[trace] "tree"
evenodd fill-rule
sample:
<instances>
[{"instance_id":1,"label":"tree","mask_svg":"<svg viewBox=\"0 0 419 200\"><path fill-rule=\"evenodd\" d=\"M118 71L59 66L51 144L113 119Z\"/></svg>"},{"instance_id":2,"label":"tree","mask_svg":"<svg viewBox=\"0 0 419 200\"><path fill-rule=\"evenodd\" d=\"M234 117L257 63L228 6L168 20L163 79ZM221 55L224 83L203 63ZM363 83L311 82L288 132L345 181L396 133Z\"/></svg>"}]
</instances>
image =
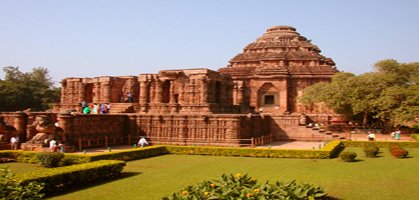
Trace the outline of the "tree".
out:
<instances>
[{"instance_id":1,"label":"tree","mask_svg":"<svg viewBox=\"0 0 419 200\"><path fill-rule=\"evenodd\" d=\"M302 97L302 103L308 105L315 103L323 102L338 114L342 114L353 119L361 115L362 124L366 127L373 125L373 122L389 128L396 126L403 125L414 119L415 115L419 115L419 87L418 83L419 77L419 63L399 63L394 60L384 60L379 62L375 65L376 71L355 76L349 73L338 73L334 75L330 83L320 83L306 88Z\"/></svg>"},{"instance_id":2,"label":"tree","mask_svg":"<svg viewBox=\"0 0 419 200\"><path fill-rule=\"evenodd\" d=\"M0 102L0 111L13 111L22 110L30 108L36 111L41 111L50 108L51 103L59 101L60 93L60 89L55 87L54 86L48 71L47 69L41 67L32 69L32 72L26 73L20 71L18 67L13 67L10 66L2 68L5 73L5 79L0 81Z\"/></svg>"}]
</instances>

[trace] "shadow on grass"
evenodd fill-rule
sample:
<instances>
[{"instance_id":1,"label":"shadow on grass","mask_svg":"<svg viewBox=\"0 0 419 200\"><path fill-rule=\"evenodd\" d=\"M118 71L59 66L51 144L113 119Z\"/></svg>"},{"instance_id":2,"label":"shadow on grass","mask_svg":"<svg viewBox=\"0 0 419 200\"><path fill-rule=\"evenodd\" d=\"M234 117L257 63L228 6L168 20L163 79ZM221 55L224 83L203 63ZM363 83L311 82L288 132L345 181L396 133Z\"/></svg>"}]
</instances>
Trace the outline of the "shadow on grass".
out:
<instances>
[{"instance_id":1,"label":"shadow on grass","mask_svg":"<svg viewBox=\"0 0 419 200\"><path fill-rule=\"evenodd\" d=\"M356 159L352 162L361 162L365 160L360 159Z\"/></svg>"},{"instance_id":2,"label":"shadow on grass","mask_svg":"<svg viewBox=\"0 0 419 200\"><path fill-rule=\"evenodd\" d=\"M58 197L62 195L68 194L73 192L77 192L77 191L86 189L92 187L94 187L109 183L113 181L123 179L128 178L142 174L141 172L123 172L122 171L121 176L114 178L98 182L90 184L88 184L84 186L78 186L70 187L59 193L55 193L53 194L47 195L48 198L53 197Z\"/></svg>"},{"instance_id":3,"label":"shadow on grass","mask_svg":"<svg viewBox=\"0 0 419 200\"><path fill-rule=\"evenodd\" d=\"M321 199L324 200L342 200L342 199L335 197L331 196L327 196Z\"/></svg>"}]
</instances>

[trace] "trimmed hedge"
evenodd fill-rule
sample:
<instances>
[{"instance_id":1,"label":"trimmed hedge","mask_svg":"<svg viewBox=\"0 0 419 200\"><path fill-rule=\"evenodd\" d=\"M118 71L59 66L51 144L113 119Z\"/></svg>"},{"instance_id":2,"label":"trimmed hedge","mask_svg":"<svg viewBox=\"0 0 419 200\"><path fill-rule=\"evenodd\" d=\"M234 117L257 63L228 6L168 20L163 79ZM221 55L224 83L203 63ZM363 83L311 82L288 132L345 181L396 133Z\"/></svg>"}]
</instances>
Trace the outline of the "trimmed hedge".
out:
<instances>
[{"instance_id":1,"label":"trimmed hedge","mask_svg":"<svg viewBox=\"0 0 419 200\"><path fill-rule=\"evenodd\" d=\"M21 174L17 175L16 177L21 185L27 185L35 181L44 184L44 189L41 191L48 195L61 191L71 187L76 187L88 185L88 184L110 179L120 176L122 170L125 165L124 161L107 160L98 161L92 162L76 165L64 167L55 168L51 168L39 171Z\"/></svg>"},{"instance_id":2,"label":"trimmed hedge","mask_svg":"<svg viewBox=\"0 0 419 200\"><path fill-rule=\"evenodd\" d=\"M412 139L416 140L414 141L419 141L419 134L411 134Z\"/></svg>"},{"instance_id":3,"label":"trimmed hedge","mask_svg":"<svg viewBox=\"0 0 419 200\"><path fill-rule=\"evenodd\" d=\"M90 154L83 154L65 153L61 161L60 165L63 166L86 163L94 161L103 160L120 160L127 161L150 157L157 156L168 153L165 146L153 146L151 147L129 149L121 151L110 152ZM9 150L5 151L0 151L0 158L6 158L15 160L22 163L40 163L38 155L45 153L43 152L24 151L18 150Z\"/></svg>"},{"instance_id":4,"label":"trimmed hedge","mask_svg":"<svg viewBox=\"0 0 419 200\"><path fill-rule=\"evenodd\" d=\"M127 161L156 156L170 153L173 154L201 155L224 156L256 157L279 158L293 158L316 159L336 158L343 149L343 146L340 141L335 140L330 142L321 149L319 150L284 149L258 148L243 148L221 147L195 146L154 146L142 148L138 148L112 152L89 154L77 154L65 153L64 158L60 161L62 166L85 163L100 160L120 160ZM19 162L40 163L36 156L40 153L38 152L12 151L0 152L8 157L15 158Z\"/></svg>"},{"instance_id":5,"label":"trimmed hedge","mask_svg":"<svg viewBox=\"0 0 419 200\"><path fill-rule=\"evenodd\" d=\"M419 142L395 141L344 141L342 142L345 147L363 147L369 144L374 144L376 147L381 148L388 148L393 145L396 145L405 148L419 148Z\"/></svg>"},{"instance_id":6,"label":"trimmed hedge","mask_svg":"<svg viewBox=\"0 0 419 200\"><path fill-rule=\"evenodd\" d=\"M287 149L245 148L216 147L196 146L166 146L168 152L174 154L199 155L224 156L256 157L279 158L293 158L316 159L323 159L336 157L340 152L343 148L340 141L330 141L326 146L319 150L309 150Z\"/></svg>"},{"instance_id":7,"label":"trimmed hedge","mask_svg":"<svg viewBox=\"0 0 419 200\"><path fill-rule=\"evenodd\" d=\"M149 146L151 147L129 149L121 151L110 152L95 154L86 154L89 158L90 156L90 161L105 160L119 160L128 161L135 160L143 158L147 158L157 156L163 155L168 153L166 147L164 146Z\"/></svg>"}]
</instances>

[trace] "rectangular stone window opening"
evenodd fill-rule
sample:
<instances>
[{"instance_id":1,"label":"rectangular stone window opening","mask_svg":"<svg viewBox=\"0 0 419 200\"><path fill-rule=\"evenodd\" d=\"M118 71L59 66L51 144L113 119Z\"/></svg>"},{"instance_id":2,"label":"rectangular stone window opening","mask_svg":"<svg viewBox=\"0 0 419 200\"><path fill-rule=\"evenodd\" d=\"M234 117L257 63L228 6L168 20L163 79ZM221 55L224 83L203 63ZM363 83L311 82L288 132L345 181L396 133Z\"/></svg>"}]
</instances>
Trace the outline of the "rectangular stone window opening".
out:
<instances>
[{"instance_id":1,"label":"rectangular stone window opening","mask_svg":"<svg viewBox=\"0 0 419 200\"><path fill-rule=\"evenodd\" d=\"M264 104L267 105L274 105L275 103L275 96L273 95L265 95L264 98Z\"/></svg>"}]
</instances>

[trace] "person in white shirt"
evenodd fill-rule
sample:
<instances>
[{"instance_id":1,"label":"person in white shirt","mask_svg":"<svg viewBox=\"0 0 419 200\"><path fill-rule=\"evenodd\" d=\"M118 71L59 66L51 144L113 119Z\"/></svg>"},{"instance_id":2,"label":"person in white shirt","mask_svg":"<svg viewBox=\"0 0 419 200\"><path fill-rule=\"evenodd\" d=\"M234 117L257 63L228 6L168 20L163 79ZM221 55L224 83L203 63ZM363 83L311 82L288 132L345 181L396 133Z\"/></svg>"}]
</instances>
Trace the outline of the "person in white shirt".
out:
<instances>
[{"instance_id":1,"label":"person in white shirt","mask_svg":"<svg viewBox=\"0 0 419 200\"><path fill-rule=\"evenodd\" d=\"M13 150L17 150L18 148L18 137L14 136L13 136L10 141L11 145L11 149Z\"/></svg>"},{"instance_id":2,"label":"person in white shirt","mask_svg":"<svg viewBox=\"0 0 419 200\"><path fill-rule=\"evenodd\" d=\"M376 136L373 132L369 132L368 136L367 137L369 141L374 141Z\"/></svg>"},{"instance_id":3,"label":"person in white shirt","mask_svg":"<svg viewBox=\"0 0 419 200\"><path fill-rule=\"evenodd\" d=\"M57 146L57 143L54 139L49 142L49 147L51 152L55 152L55 150Z\"/></svg>"},{"instance_id":4,"label":"person in white shirt","mask_svg":"<svg viewBox=\"0 0 419 200\"><path fill-rule=\"evenodd\" d=\"M138 145L141 147L145 147L143 146L148 145L148 143L146 139L144 138L146 137L141 137L139 141L138 140Z\"/></svg>"}]
</instances>

